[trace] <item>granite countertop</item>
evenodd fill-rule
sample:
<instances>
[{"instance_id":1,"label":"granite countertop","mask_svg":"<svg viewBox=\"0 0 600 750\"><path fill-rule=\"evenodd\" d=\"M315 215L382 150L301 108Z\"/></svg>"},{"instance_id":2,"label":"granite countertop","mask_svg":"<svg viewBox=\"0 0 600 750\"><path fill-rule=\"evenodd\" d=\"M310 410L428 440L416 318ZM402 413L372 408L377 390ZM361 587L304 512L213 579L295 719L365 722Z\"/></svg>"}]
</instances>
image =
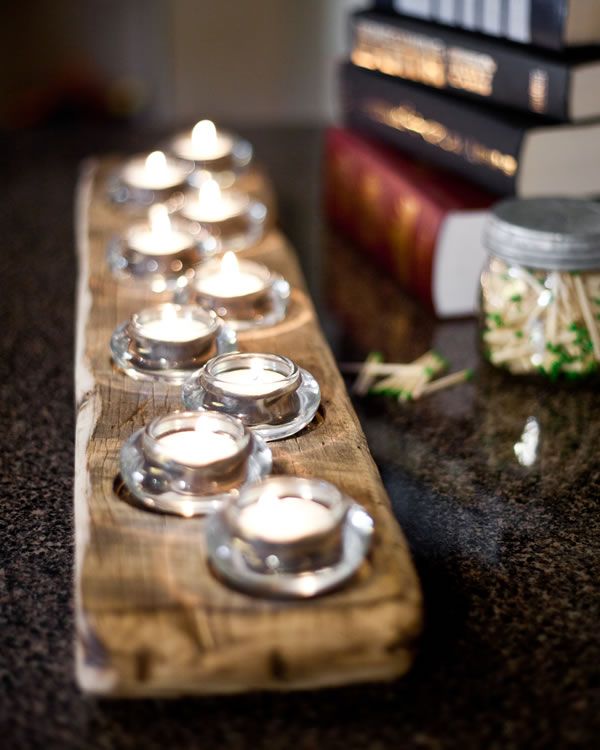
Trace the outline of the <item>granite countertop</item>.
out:
<instances>
[{"instance_id":1,"label":"granite countertop","mask_svg":"<svg viewBox=\"0 0 600 750\"><path fill-rule=\"evenodd\" d=\"M394 748L502 748L595 747L600 726L599 570L600 394L591 387L565 390L515 382L481 367L474 381L404 407L381 398L357 401L356 406L398 517L408 538L424 588L427 620L419 657L410 675L395 683L291 694L267 694L170 701L105 701L81 695L73 682L73 545L72 486L74 429L73 386L74 283L73 195L79 160L89 153L151 146L156 134L86 126L76 131L61 129L13 134L1 143L0 266L0 474L2 534L0 580L0 727L5 748L188 748ZM391 358L413 358L432 345L451 360L454 369L477 364L473 321L436 324L345 244L320 232L318 217L320 132L303 129L258 129L247 133L274 178L281 205L281 223L296 245L335 351L346 359L380 348Z\"/></svg>"}]
</instances>

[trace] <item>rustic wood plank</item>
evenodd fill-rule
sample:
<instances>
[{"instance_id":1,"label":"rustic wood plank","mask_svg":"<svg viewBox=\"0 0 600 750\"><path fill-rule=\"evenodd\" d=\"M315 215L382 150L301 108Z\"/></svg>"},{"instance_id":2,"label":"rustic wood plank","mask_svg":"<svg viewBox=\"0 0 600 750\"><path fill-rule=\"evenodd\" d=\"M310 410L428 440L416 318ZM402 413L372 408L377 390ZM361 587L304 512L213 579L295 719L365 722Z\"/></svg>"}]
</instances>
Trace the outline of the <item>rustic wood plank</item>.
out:
<instances>
[{"instance_id":1,"label":"rustic wood plank","mask_svg":"<svg viewBox=\"0 0 600 750\"><path fill-rule=\"evenodd\" d=\"M290 356L316 376L322 388L322 408L312 425L295 437L272 445L275 472L327 478L366 506L376 519L376 536L371 556L348 586L322 598L296 603L260 600L229 589L213 578L206 565L201 519L184 519L149 513L124 502L114 492L120 444L155 415L180 407L180 389L162 384L135 382L114 369L109 359L108 341L115 326L148 301L148 295L114 282L104 262L107 240L128 218L104 199L104 183L110 160L84 168L77 196L77 235L79 268L76 372L77 426L75 480L76 543L77 679L84 690L107 695L146 696L235 692L256 689L294 689L393 678L409 669L421 623L421 593L405 541L392 516L388 500L331 353L321 333L296 260L284 237L273 228L261 244L246 253L280 271L294 286L289 317L275 328L241 335L242 350L272 351Z\"/></svg>"}]
</instances>

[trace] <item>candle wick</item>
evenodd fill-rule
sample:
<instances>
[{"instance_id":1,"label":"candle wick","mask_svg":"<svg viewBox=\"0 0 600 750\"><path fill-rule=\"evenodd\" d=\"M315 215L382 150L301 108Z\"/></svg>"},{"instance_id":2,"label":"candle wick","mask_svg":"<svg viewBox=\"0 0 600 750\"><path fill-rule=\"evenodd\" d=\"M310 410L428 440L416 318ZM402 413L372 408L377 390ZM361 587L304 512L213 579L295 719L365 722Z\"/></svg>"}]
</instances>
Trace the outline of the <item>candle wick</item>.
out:
<instances>
[{"instance_id":1,"label":"candle wick","mask_svg":"<svg viewBox=\"0 0 600 750\"><path fill-rule=\"evenodd\" d=\"M157 204L149 209L149 216L151 233L159 238L165 239L172 231L171 223L167 207L161 204Z\"/></svg>"},{"instance_id":2,"label":"candle wick","mask_svg":"<svg viewBox=\"0 0 600 750\"><path fill-rule=\"evenodd\" d=\"M276 491L272 489L268 489L262 494L260 496L257 501L257 506L261 508L262 510L267 511L267 510L274 511L280 506L281 500Z\"/></svg>"},{"instance_id":3,"label":"candle wick","mask_svg":"<svg viewBox=\"0 0 600 750\"><path fill-rule=\"evenodd\" d=\"M240 275L239 263L235 255L232 251L228 251L224 255L220 265L220 273L225 280L232 280L237 279Z\"/></svg>"},{"instance_id":4,"label":"candle wick","mask_svg":"<svg viewBox=\"0 0 600 750\"><path fill-rule=\"evenodd\" d=\"M167 166L166 155L161 151L153 151L147 157L145 163L146 170L151 174L159 175L165 172Z\"/></svg>"},{"instance_id":5,"label":"candle wick","mask_svg":"<svg viewBox=\"0 0 600 750\"><path fill-rule=\"evenodd\" d=\"M209 151L215 148L217 140L217 135L216 128L213 122L209 120L202 120L197 123L192 130L191 140L194 147L200 149L203 145Z\"/></svg>"},{"instance_id":6,"label":"candle wick","mask_svg":"<svg viewBox=\"0 0 600 750\"><path fill-rule=\"evenodd\" d=\"M222 200L222 195L220 187L217 181L210 177L201 182L198 191L198 199L200 204L210 211L216 211Z\"/></svg>"}]
</instances>

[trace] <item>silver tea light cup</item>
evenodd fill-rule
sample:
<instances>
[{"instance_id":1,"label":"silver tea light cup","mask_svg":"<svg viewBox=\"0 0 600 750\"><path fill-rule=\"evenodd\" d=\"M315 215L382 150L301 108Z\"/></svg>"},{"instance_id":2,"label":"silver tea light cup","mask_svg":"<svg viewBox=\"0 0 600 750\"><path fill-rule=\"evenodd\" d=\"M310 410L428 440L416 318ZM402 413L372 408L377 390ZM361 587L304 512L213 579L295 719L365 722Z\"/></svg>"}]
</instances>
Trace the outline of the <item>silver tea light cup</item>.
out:
<instances>
[{"instance_id":1,"label":"silver tea light cup","mask_svg":"<svg viewBox=\"0 0 600 750\"><path fill-rule=\"evenodd\" d=\"M264 477L271 467L271 454L259 437L254 435L238 420L227 415L207 412L175 412L157 418L131 436L122 447L120 464L122 477L127 488L136 500L149 509L189 516L213 512L228 499L237 494L244 485Z\"/></svg>"},{"instance_id":2,"label":"silver tea light cup","mask_svg":"<svg viewBox=\"0 0 600 750\"><path fill-rule=\"evenodd\" d=\"M374 526L371 516L331 483L322 480L277 476L247 487L210 519L207 528L209 559L215 572L233 587L259 596L293 598L306 598L320 594L340 585L354 574L363 562L369 550Z\"/></svg>"},{"instance_id":3,"label":"silver tea light cup","mask_svg":"<svg viewBox=\"0 0 600 750\"><path fill-rule=\"evenodd\" d=\"M320 402L320 388L312 375L288 358L278 354L234 352L220 355L209 360L202 369L192 374L183 385L182 396L186 408L198 410L212 410L234 415L267 440L283 439L300 431L313 419Z\"/></svg>"}]
</instances>

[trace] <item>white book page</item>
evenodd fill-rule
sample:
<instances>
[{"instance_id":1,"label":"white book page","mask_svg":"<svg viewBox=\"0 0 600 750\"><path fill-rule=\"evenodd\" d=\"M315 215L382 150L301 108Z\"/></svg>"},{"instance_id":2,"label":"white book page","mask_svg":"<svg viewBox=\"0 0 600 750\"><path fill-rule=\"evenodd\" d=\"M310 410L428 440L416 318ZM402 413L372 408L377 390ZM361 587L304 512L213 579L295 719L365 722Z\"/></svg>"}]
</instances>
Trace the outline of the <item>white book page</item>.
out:
<instances>
[{"instance_id":1,"label":"white book page","mask_svg":"<svg viewBox=\"0 0 600 750\"><path fill-rule=\"evenodd\" d=\"M395 4L396 10L415 17L425 18L429 18L431 14L430 9L430 4L429 0L396 0Z\"/></svg>"},{"instance_id":2,"label":"white book page","mask_svg":"<svg viewBox=\"0 0 600 750\"><path fill-rule=\"evenodd\" d=\"M455 0L439 0L439 7L437 16L440 22L455 25L457 20L455 9Z\"/></svg>"},{"instance_id":3,"label":"white book page","mask_svg":"<svg viewBox=\"0 0 600 750\"><path fill-rule=\"evenodd\" d=\"M502 30L501 25L501 0L485 0L483 19L483 31L491 35L498 36L500 35Z\"/></svg>"},{"instance_id":4,"label":"white book page","mask_svg":"<svg viewBox=\"0 0 600 750\"><path fill-rule=\"evenodd\" d=\"M480 0L463 0L462 5L462 24L465 29L476 29L476 3Z\"/></svg>"},{"instance_id":5,"label":"white book page","mask_svg":"<svg viewBox=\"0 0 600 750\"><path fill-rule=\"evenodd\" d=\"M530 27L530 23L531 5L530 0L509 0L508 25L508 37L516 41L523 42L529 42L531 38Z\"/></svg>"},{"instance_id":6,"label":"white book page","mask_svg":"<svg viewBox=\"0 0 600 750\"><path fill-rule=\"evenodd\" d=\"M436 313L441 317L454 317L474 314L478 307L480 277L487 255L482 242L482 236L484 225L490 215L488 211L457 211L448 213L442 224L434 254L432 281L432 295Z\"/></svg>"}]
</instances>

